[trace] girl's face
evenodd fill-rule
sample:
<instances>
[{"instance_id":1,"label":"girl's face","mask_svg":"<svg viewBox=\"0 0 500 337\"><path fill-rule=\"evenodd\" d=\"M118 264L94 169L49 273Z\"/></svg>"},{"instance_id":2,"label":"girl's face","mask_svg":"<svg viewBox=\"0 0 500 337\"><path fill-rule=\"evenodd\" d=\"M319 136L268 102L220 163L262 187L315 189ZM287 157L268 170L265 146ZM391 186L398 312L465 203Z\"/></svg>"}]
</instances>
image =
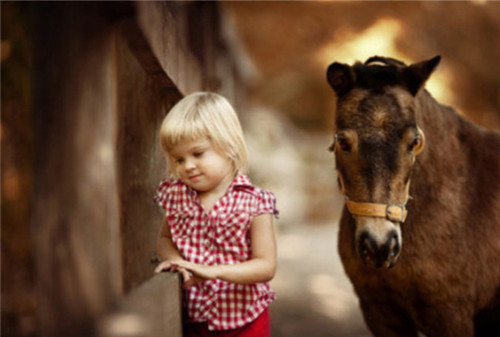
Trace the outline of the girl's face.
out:
<instances>
[{"instance_id":1,"label":"girl's face","mask_svg":"<svg viewBox=\"0 0 500 337\"><path fill-rule=\"evenodd\" d=\"M211 141L205 137L197 140L180 142L174 146L170 152L171 156L175 159L175 169L178 176L182 182L199 192L208 192L222 188L228 188L234 177L234 172L232 160L213 147Z\"/></svg>"}]
</instances>

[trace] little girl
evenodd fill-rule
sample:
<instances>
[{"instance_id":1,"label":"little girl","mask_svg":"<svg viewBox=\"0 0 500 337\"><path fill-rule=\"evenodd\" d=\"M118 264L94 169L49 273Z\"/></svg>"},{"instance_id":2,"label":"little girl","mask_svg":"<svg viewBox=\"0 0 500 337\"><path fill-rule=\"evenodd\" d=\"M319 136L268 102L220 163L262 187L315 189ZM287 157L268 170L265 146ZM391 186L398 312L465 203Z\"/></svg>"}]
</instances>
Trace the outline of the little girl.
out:
<instances>
[{"instance_id":1,"label":"little girl","mask_svg":"<svg viewBox=\"0 0 500 337\"><path fill-rule=\"evenodd\" d=\"M154 201L166 210L158 238L157 249L162 262L156 268L156 273L163 270L178 271L183 275L185 325L184 336L238 336L259 337L270 336L268 305L275 297L267 282L273 278L276 268L276 246L274 232L273 215L277 217L276 199L273 193L254 186L243 172L248 165L247 151L238 117L229 102L219 94L202 92L188 95L174 106L164 119L160 132L160 143L166 154L171 177L161 182Z\"/></svg>"}]
</instances>

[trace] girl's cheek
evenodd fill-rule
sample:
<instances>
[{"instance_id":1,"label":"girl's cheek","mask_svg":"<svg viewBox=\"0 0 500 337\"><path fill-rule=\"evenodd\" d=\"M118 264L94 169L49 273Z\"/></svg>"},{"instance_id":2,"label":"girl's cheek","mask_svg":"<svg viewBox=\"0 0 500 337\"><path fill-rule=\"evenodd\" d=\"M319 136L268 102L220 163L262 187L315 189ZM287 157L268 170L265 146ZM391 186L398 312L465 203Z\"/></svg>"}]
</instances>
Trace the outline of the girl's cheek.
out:
<instances>
[{"instance_id":1,"label":"girl's cheek","mask_svg":"<svg viewBox=\"0 0 500 337\"><path fill-rule=\"evenodd\" d=\"M183 174L182 165L178 164L177 164L175 169L176 175L180 178L182 178L182 172Z\"/></svg>"}]
</instances>

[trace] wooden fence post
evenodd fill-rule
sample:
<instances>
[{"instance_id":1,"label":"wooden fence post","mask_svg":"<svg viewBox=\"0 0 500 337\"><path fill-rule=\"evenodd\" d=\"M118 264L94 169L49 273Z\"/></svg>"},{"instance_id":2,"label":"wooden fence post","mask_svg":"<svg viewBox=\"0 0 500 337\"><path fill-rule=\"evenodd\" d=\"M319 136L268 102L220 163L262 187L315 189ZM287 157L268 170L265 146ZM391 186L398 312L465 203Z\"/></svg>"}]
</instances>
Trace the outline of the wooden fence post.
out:
<instances>
[{"instance_id":1,"label":"wooden fence post","mask_svg":"<svg viewBox=\"0 0 500 337\"><path fill-rule=\"evenodd\" d=\"M97 329L98 333L98 337L182 337L181 300L180 279L179 274L164 272L156 275L123 298L116 310L105 316L99 321Z\"/></svg>"}]
</instances>

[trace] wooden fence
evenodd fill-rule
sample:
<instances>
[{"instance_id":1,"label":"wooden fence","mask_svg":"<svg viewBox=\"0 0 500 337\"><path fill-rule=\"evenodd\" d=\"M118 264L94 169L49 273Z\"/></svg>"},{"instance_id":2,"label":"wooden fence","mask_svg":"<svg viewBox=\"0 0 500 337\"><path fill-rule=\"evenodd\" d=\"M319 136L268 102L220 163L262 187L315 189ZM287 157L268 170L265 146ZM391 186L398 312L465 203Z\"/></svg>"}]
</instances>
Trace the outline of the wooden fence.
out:
<instances>
[{"instance_id":1,"label":"wooden fence","mask_svg":"<svg viewBox=\"0 0 500 337\"><path fill-rule=\"evenodd\" d=\"M2 333L8 336L88 337L95 333L96 320L99 333L104 336L118 336L123 322L136 323L140 336L180 336L180 299L177 275L163 274L154 276L150 260L155 253L156 239L163 214L152 202L154 191L166 174L165 159L158 143L158 131L162 120L170 108L185 95L198 90L216 91L224 95L237 106L236 96L240 94L237 68L221 29L221 14L216 2L137 2L2 2L2 18L11 24L5 29L2 21L2 46L27 46L2 55L2 105L2 152L7 143L5 158L22 153L24 166L6 167L18 174L26 185L17 199L5 205L2 197L2 208L19 211L2 213L2 261L13 261L2 265ZM28 136L16 141L19 129ZM117 312L102 321L102 317L117 308ZM20 56L23 61L22 70L17 65Z\"/></svg>"},{"instance_id":2,"label":"wooden fence","mask_svg":"<svg viewBox=\"0 0 500 337\"><path fill-rule=\"evenodd\" d=\"M144 283L124 298L113 312L105 316L98 324L97 332L99 337L182 337L181 304L180 281L179 274L169 273L160 273Z\"/></svg>"}]
</instances>

